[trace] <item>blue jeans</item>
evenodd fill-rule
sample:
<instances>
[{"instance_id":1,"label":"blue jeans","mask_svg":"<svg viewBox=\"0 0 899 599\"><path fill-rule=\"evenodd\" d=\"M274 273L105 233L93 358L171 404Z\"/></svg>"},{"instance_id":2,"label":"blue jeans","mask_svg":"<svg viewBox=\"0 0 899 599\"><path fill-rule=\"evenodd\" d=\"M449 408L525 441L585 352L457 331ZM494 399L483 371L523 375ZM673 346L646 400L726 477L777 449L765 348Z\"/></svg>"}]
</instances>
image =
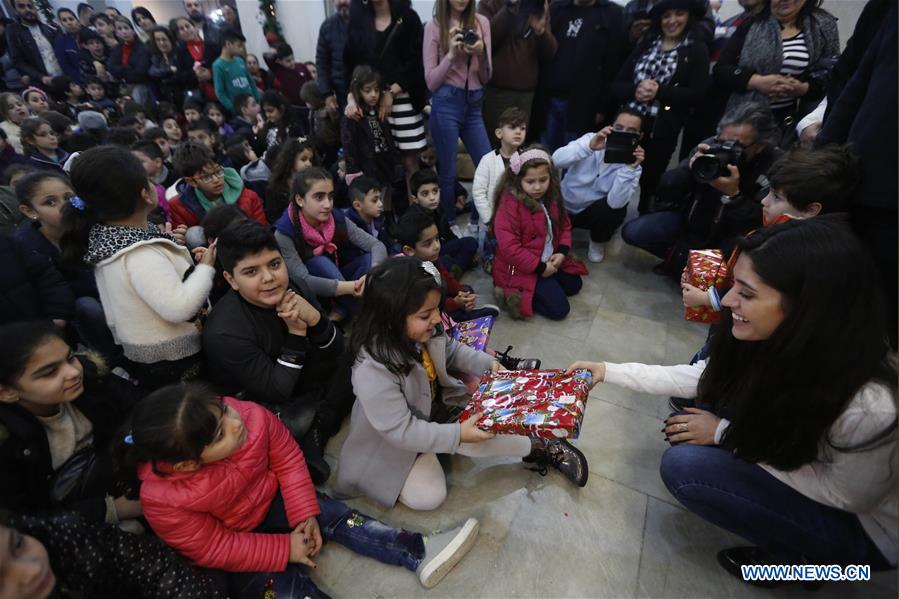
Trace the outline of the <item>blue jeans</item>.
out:
<instances>
[{"instance_id":1,"label":"blue jeans","mask_svg":"<svg viewBox=\"0 0 899 599\"><path fill-rule=\"evenodd\" d=\"M432 107L429 126L436 152L442 211L445 218L450 225L455 224L456 212L454 186L456 175L456 160L458 141L460 136L473 162L476 166L483 156L492 151L482 117L483 89L466 91L464 89L445 84L433 93L431 103Z\"/></svg>"},{"instance_id":2,"label":"blue jeans","mask_svg":"<svg viewBox=\"0 0 899 599\"><path fill-rule=\"evenodd\" d=\"M441 242L440 256L440 260L447 270L451 270L453 266L457 266L463 271L467 271L472 267L478 248L478 240L471 237L463 237L456 239L448 240Z\"/></svg>"},{"instance_id":3,"label":"blue jeans","mask_svg":"<svg viewBox=\"0 0 899 599\"><path fill-rule=\"evenodd\" d=\"M582 287L582 280L580 276L566 273L560 271L549 277L538 276L532 304L534 312L542 315L552 320L560 320L565 318L570 310L570 304L567 298L578 293Z\"/></svg>"},{"instance_id":4,"label":"blue jeans","mask_svg":"<svg viewBox=\"0 0 899 599\"><path fill-rule=\"evenodd\" d=\"M325 256L315 256L305 263L308 270L314 276L331 279L338 281L357 280L371 270L371 253L366 253L339 267L329 258ZM335 310L343 316L358 313L361 306L359 300L353 296L345 295L333 298Z\"/></svg>"},{"instance_id":5,"label":"blue jeans","mask_svg":"<svg viewBox=\"0 0 899 599\"><path fill-rule=\"evenodd\" d=\"M788 560L796 560L802 557L816 564L870 564L874 570L889 568L889 564L867 535L855 514L824 505L808 498L779 480L757 465L746 462L719 447L688 445L675 445L666 450L661 461L661 476L667 488L684 507L706 520Z\"/></svg>"},{"instance_id":6,"label":"blue jeans","mask_svg":"<svg viewBox=\"0 0 899 599\"><path fill-rule=\"evenodd\" d=\"M577 133L569 130L567 126L568 114L569 100L561 98L551 97L549 100L547 114L546 125L540 142L549 149L550 153L563 146L566 145L578 137Z\"/></svg>"},{"instance_id":7,"label":"blue jeans","mask_svg":"<svg viewBox=\"0 0 899 599\"><path fill-rule=\"evenodd\" d=\"M321 514L317 517L323 541L335 541L357 554L372 558L386 564L402 566L414 572L422 561L425 551L423 538L420 534L394 528L353 510L348 506L325 495L317 494ZM269 582L276 597L308 597L325 599L329 597L317 587L300 564L289 563L283 572L233 573L216 570L206 570L222 589L227 589L232 597L262 597ZM256 533L281 534L290 533L293 529L288 522L282 496L278 491L263 522L252 531Z\"/></svg>"},{"instance_id":8,"label":"blue jeans","mask_svg":"<svg viewBox=\"0 0 899 599\"><path fill-rule=\"evenodd\" d=\"M665 259L671 246L677 241L684 228L683 215L677 211L662 211L643 215L625 224L621 230L622 239L627 243L645 250L660 258Z\"/></svg>"}]
</instances>

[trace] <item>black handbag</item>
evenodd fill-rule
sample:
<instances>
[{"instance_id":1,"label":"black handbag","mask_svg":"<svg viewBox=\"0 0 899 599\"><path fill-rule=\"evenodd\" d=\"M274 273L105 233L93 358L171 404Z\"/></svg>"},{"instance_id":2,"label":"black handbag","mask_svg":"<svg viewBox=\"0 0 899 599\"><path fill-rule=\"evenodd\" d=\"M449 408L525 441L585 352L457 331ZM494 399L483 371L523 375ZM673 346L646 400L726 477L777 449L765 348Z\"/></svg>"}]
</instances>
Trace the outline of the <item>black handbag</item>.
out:
<instances>
[{"instance_id":1,"label":"black handbag","mask_svg":"<svg viewBox=\"0 0 899 599\"><path fill-rule=\"evenodd\" d=\"M89 490L100 476L100 472L97 454L93 447L89 446L74 454L54 472L49 481L49 496L52 504L63 504L87 496Z\"/></svg>"}]
</instances>

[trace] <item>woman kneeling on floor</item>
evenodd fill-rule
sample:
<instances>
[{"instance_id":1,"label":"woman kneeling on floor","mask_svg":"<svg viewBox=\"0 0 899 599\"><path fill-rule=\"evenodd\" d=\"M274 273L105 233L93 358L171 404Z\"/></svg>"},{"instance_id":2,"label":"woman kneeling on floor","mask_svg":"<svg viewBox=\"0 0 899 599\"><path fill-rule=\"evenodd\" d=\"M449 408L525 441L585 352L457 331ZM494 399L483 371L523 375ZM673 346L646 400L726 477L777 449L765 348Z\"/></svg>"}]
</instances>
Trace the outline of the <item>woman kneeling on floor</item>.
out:
<instances>
[{"instance_id":1,"label":"woman kneeling on floor","mask_svg":"<svg viewBox=\"0 0 899 599\"><path fill-rule=\"evenodd\" d=\"M764 228L740 241L732 288L723 299L722 324L711 342L709 358L692 365L663 366L577 362L571 368L591 368L595 379L645 393L694 398L667 419L664 431L671 445L661 460L661 476L668 489L687 509L714 524L743 537L755 546L721 550L717 560L728 572L742 579L740 566L755 564L869 564L873 570L895 567L897 540L896 459L896 366L885 341L879 277L859 241L838 222L825 217Z\"/></svg>"}]
</instances>

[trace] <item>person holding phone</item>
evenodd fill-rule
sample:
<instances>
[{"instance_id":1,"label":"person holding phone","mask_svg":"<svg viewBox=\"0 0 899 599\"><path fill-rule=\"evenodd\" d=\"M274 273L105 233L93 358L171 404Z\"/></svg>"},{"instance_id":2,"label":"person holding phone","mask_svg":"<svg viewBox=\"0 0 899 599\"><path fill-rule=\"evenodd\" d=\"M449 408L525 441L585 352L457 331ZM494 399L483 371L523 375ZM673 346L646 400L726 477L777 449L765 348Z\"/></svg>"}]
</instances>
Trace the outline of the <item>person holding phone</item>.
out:
<instances>
[{"instance_id":1,"label":"person holding phone","mask_svg":"<svg viewBox=\"0 0 899 599\"><path fill-rule=\"evenodd\" d=\"M437 0L434 11L434 17L424 28L423 59L426 84L432 93L430 127L439 165L440 198L443 215L449 225L455 224L457 205L454 187L456 176L456 156L458 140L461 138L474 164L478 164L483 156L491 150L482 114L484 86L492 75L492 62L489 19L475 12L475 0Z\"/></svg>"},{"instance_id":2,"label":"person holding phone","mask_svg":"<svg viewBox=\"0 0 899 599\"><path fill-rule=\"evenodd\" d=\"M556 166L566 170L561 183L562 195L573 226L590 230L588 260L599 264L604 258L604 243L608 241L624 221L629 200L639 186L645 152L639 144L641 137L642 115L625 107L616 117L613 124L593 133L587 133L563 147L556 150L552 158Z\"/></svg>"}]
</instances>

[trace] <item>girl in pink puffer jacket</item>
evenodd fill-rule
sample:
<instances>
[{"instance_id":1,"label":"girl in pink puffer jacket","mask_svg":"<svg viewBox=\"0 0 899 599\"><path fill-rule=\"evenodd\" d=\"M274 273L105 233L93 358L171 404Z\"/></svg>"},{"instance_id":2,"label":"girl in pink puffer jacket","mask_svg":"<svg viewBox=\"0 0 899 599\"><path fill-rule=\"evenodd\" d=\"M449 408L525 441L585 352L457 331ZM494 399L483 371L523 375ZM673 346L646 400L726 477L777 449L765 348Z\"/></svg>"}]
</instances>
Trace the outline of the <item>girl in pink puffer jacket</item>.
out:
<instances>
[{"instance_id":1,"label":"girl in pink puffer jacket","mask_svg":"<svg viewBox=\"0 0 899 599\"><path fill-rule=\"evenodd\" d=\"M279 596L324 598L328 596L318 588L302 565L313 568L324 540L334 540L353 552L414 571L424 586L433 587L473 545L479 525L474 518L454 530L429 536L390 527L325 495L317 495L298 445L275 415L259 404L218 396L200 387L183 384L166 386L141 400L133 411L131 432L124 438L125 464L136 462L141 485L140 500L145 518L163 541L212 576L223 593L233 596L264 596L269 589Z\"/></svg>"},{"instance_id":2,"label":"girl in pink puffer jacket","mask_svg":"<svg viewBox=\"0 0 899 599\"><path fill-rule=\"evenodd\" d=\"M568 256L571 246L571 223L563 205L559 178L553 167L550 155L541 146L533 146L512 155L507 170L498 184L492 226L498 244L492 272L497 300L503 303L513 318L531 317L535 312L554 320L560 320L568 314L570 306L567 298L579 292L582 285L581 275L588 274L584 265Z\"/></svg>"}]
</instances>

